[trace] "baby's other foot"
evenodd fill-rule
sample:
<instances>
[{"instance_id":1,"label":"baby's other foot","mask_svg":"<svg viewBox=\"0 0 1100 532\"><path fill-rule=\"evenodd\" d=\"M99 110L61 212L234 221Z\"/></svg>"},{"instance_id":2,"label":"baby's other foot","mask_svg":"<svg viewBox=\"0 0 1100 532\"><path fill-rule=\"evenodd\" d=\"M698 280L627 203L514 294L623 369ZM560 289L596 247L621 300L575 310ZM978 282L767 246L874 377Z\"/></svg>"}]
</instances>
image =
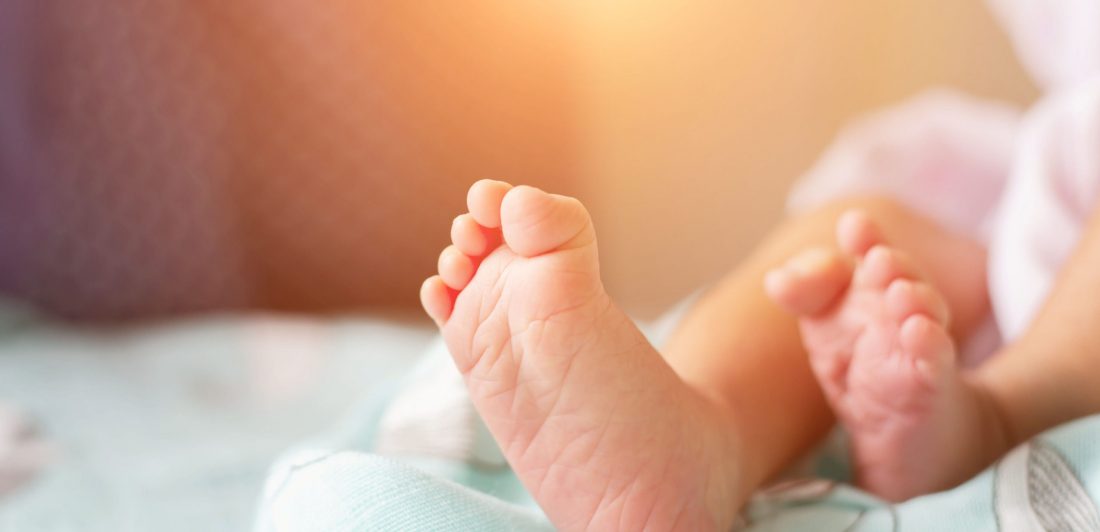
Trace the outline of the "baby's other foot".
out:
<instances>
[{"instance_id":1,"label":"baby's other foot","mask_svg":"<svg viewBox=\"0 0 1100 532\"><path fill-rule=\"evenodd\" d=\"M493 181L480 181L468 193L469 212L457 218L452 227L452 245L441 252L437 275L425 281L420 297L427 312L438 324L476 406L508 461L556 526L570 530L707 530L728 528L746 494L737 441L725 416L681 381L623 312L608 297L600 280L595 234L586 209L575 199Z\"/></svg>"},{"instance_id":2,"label":"baby's other foot","mask_svg":"<svg viewBox=\"0 0 1100 532\"><path fill-rule=\"evenodd\" d=\"M899 501L952 486L974 475L1006 449L1006 439L993 406L982 389L959 370L956 350L948 331L948 307L942 295L918 273L905 254L884 244L878 228L862 213L850 212L839 220L837 230L840 253L825 249L807 250L767 276L765 289L776 302L798 316L802 337L814 372L825 395L849 436L857 483L869 491L889 500Z\"/></svg>"}]
</instances>

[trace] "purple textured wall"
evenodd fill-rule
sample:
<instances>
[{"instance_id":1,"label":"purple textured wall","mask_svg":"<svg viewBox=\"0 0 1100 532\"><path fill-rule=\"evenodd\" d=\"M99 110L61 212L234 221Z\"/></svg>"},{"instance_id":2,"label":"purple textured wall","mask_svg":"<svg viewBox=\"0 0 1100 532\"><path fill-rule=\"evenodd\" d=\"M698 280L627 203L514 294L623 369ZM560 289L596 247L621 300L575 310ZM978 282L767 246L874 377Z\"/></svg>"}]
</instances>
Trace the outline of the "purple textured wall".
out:
<instances>
[{"instance_id":1,"label":"purple textured wall","mask_svg":"<svg viewBox=\"0 0 1100 532\"><path fill-rule=\"evenodd\" d=\"M398 1L144 0L10 0L0 4L0 291L72 318L114 319L213 309L257 307L285 310L329 310L381 305L414 305L419 281L433 270L436 252L446 241L450 220L463 206L464 188L478 177L507 177L569 191L578 167L575 92L569 16L551 7L521 7L506 1L430 6Z\"/></svg>"}]
</instances>

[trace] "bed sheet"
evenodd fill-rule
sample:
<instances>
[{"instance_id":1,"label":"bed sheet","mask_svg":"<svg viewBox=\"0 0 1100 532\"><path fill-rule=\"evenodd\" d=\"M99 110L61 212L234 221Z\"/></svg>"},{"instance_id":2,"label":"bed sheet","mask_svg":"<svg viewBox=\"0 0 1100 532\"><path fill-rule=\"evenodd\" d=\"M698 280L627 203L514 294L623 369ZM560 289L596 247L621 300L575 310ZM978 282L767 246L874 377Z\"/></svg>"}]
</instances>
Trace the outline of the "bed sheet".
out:
<instances>
[{"instance_id":1,"label":"bed sheet","mask_svg":"<svg viewBox=\"0 0 1100 532\"><path fill-rule=\"evenodd\" d=\"M250 316L231 315L119 328L81 328L49 322L10 302L0 302L0 398L22 408L58 450L52 464L24 489L0 501L0 531L46 531L247 530L252 524L261 484L273 460L288 448L330 430L360 403L405 373L435 335L420 322L376 316L316 320L272 315Z\"/></svg>"}]
</instances>

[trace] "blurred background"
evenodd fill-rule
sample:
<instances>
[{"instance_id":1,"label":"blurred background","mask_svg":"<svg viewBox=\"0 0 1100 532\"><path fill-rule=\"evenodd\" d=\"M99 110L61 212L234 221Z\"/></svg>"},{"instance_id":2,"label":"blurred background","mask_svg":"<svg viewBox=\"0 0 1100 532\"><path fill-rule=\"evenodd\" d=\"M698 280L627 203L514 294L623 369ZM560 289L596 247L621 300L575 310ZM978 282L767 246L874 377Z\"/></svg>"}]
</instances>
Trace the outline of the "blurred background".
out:
<instances>
[{"instance_id":1,"label":"blurred background","mask_svg":"<svg viewBox=\"0 0 1100 532\"><path fill-rule=\"evenodd\" d=\"M456 416L447 402L404 392L439 388L421 372L426 363L458 377L417 302L419 283L431 274L470 184L486 177L530 184L583 199L596 221L605 283L628 311L647 319L726 272L782 216L786 191L850 120L941 85L1021 105L1036 96L982 0L561 1L497 0L426 2L396 0L1 0L0 5L0 531L245 530L255 519L262 484L280 455L301 445L387 454L376 438L393 403L416 406L392 431L477 426L469 404ZM11 300L36 305L44 317Z\"/></svg>"},{"instance_id":2,"label":"blurred background","mask_svg":"<svg viewBox=\"0 0 1100 532\"><path fill-rule=\"evenodd\" d=\"M403 1L113 0L102 2L7 0L0 5L0 292L66 317L88 320L131 319L215 310L258 309L317 312L393 309L415 311L418 283L434 271L436 254L447 242L450 220L464 209L464 189L482 176L531 184L582 198L596 218L606 284L629 311L649 317L726 271L782 214L784 193L849 119L936 86L951 85L985 97L1024 104L1036 95L981 0L900 2L807 0L666 2L650 1L420 3Z\"/></svg>"}]
</instances>

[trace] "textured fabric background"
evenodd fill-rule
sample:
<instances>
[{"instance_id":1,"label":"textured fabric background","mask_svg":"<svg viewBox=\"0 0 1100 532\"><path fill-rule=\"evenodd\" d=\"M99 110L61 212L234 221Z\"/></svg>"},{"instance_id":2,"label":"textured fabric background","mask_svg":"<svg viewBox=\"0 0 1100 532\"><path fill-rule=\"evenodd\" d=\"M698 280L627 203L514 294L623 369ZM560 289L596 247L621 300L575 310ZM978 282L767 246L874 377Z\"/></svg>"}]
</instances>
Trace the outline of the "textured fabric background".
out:
<instances>
[{"instance_id":1,"label":"textured fabric background","mask_svg":"<svg viewBox=\"0 0 1100 532\"><path fill-rule=\"evenodd\" d=\"M434 269L437 250L446 242L450 219L463 209L465 187L477 178L504 176L563 189L577 163L569 19L562 11L502 1L427 5L396 1L216 0L8 0L0 4L0 291L72 318L112 319L211 309L250 307L303 310L345 309L371 305L414 305L419 281Z\"/></svg>"}]
</instances>

